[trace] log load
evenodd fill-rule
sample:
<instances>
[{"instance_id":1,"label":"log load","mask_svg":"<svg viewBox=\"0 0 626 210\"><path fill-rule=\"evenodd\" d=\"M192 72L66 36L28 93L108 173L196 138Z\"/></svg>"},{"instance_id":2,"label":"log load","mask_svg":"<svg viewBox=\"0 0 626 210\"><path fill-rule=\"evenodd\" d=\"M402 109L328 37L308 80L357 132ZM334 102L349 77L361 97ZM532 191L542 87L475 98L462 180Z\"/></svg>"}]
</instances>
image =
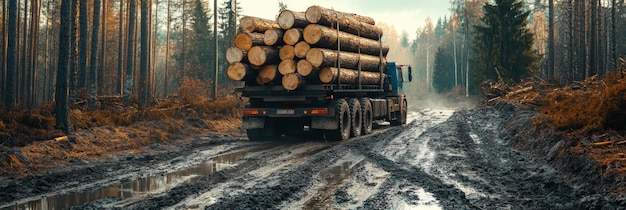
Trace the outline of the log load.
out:
<instances>
[{"instance_id":1,"label":"log load","mask_svg":"<svg viewBox=\"0 0 626 210\"><path fill-rule=\"evenodd\" d=\"M311 48L309 44L305 41L299 41L294 47L294 53L296 57L301 58L306 58L306 55L307 53L310 49Z\"/></svg>"},{"instance_id":2,"label":"log load","mask_svg":"<svg viewBox=\"0 0 626 210\"><path fill-rule=\"evenodd\" d=\"M342 84L358 84L359 71L350 69L341 68L341 69L334 67L327 67L320 70L319 74L319 78L322 83L336 83L338 78ZM379 72L371 72L361 71L360 75L361 79L361 85L372 85L379 84L381 77ZM341 74L338 73L341 71Z\"/></svg>"},{"instance_id":3,"label":"log load","mask_svg":"<svg viewBox=\"0 0 626 210\"><path fill-rule=\"evenodd\" d=\"M271 29L266 31L265 31L263 39L264 44L268 46L284 45L283 39L284 31L279 29Z\"/></svg>"},{"instance_id":4,"label":"log load","mask_svg":"<svg viewBox=\"0 0 626 210\"><path fill-rule=\"evenodd\" d=\"M288 10L283 10L279 15L277 18L277 21L280 27L285 30L293 28L303 28L307 25L309 24L309 23L306 18L304 12L296 12Z\"/></svg>"},{"instance_id":5,"label":"log load","mask_svg":"<svg viewBox=\"0 0 626 210\"><path fill-rule=\"evenodd\" d=\"M238 62L247 62L247 54L248 52L237 47L229 47L227 50L226 55L226 59L230 65L231 64Z\"/></svg>"},{"instance_id":6,"label":"log load","mask_svg":"<svg viewBox=\"0 0 626 210\"><path fill-rule=\"evenodd\" d=\"M281 61L278 67L278 71L279 71L281 75L287 75L292 73L296 73L296 67L297 69L296 61L295 61L291 59L287 59Z\"/></svg>"},{"instance_id":7,"label":"log load","mask_svg":"<svg viewBox=\"0 0 626 210\"><path fill-rule=\"evenodd\" d=\"M310 24L304 28L304 40L311 45L316 47L336 50L338 46L337 40L339 40L341 44L341 51L358 52L366 54L373 55L379 55L382 49L382 56L385 57L389 51L389 47L387 45L383 45L378 41L366 38L359 37L350 33L339 31L323 26L315 24Z\"/></svg>"},{"instance_id":8,"label":"log load","mask_svg":"<svg viewBox=\"0 0 626 210\"><path fill-rule=\"evenodd\" d=\"M320 71L319 70L318 68L314 68L312 64L308 61L305 59L301 59L303 60L299 60L296 65L296 72L301 75L305 77L307 77L316 71Z\"/></svg>"},{"instance_id":9,"label":"log load","mask_svg":"<svg viewBox=\"0 0 626 210\"><path fill-rule=\"evenodd\" d=\"M231 64L230 64L227 70L227 74L230 79L236 81L251 81L257 77L258 71L251 68L250 65L239 62L235 62Z\"/></svg>"},{"instance_id":10,"label":"log load","mask_svg":"<svg viewBox=\"0 0 626 210\"><path fill-rule=\"evenodd\" d=\"M259 85L273 84L279 82L281 77L280 78L280 74L277 73L277 66L275 65L266 65L268 66L263 66L259 71L256 81Z\"/></svg>"},{"instance_id":11,"label":"log load","mask_svg":"<svg viewBox=\"0 0 626 210\"><path fill-rule=\"evenodd\" d=\"M239 48L245 50L250 50L253 46L257 46L264 45L264 34L260 33L252 32L242 32L240 33L239 33L235 36L234 45Z\"/></svg>"},{"instance_id":12,"label":"log load","mask_svg":"<svg viewBox=\"0 0 626 210\"><path fill-rule=\"evenodd\" d=\"M337 59L340 59L340 67L350 69L359 69L359 61L360 63L362 71L380 71L379 67L382 65L383 67L386 66L386 59L376 56L360 54L356 53L344 52L338 52L334 50L325 49L321 48L311 48L307 54L306 59L308 61L315 67L321 68L326 67L336 66Z\"/></svg>"},{"instance_id":13,"label":"log load","mask_svg":"<svg viewBox=\"0 0 626 210\"><path fill-rule=\"evenodd\" d=\"M287 30L284 35L283 38L284 43L288 45L294 45L303 40L303 29L299 28L293 28Z\"/></svg>"},{"instance_id":14,"label":"log load","mask_svg":"<svg viewBox=\"0 0 626 210\"><path fill-rule=\"evenodd\" d=\"M280 26L274 21L256 17L246 16L240 19L240 31L245 32L256 32L263 33L268 30L273 29L280 29Z\"/></svg>"},{"instance_id":15,"label":"log load","mask_svg":"<svg viewBox=\"0 0 626 210\"><path fill-rule=\"evenodd\" d=\"M343 17L349 17L355 19L360 22L366 23L370 25L375 25L375 21L373 18L356 14L337 11L330 9L325 8L318 6L312 6L307 9L307 10L305 15L307 20L311 23L319 23L325 17L323 16L328 16L328 14L337 14L342 16Z\"/></svg>"},{"instance_id":16,"label":"log load","mask_svg":"<svg viewBox=\"0 0 626 210\"><path fill-rule=\"evenodd\" d=\"M317 6L313 6L308 8L305 15L307 20L310 22L329 27L336 27L336 25L339 25L339 30L363 37L370 38L368 39L378 40L382 37L383 33L382 29L372 24L367 23L360 20L358 18L364 18L371 19L372 23L374 20L368 17L358 16L357 14L357 19L354 14L351 14L335 11L331 9L324 8Z\"/></svg>"},{"instance_id":17,"label":"log load","mask_svg":"<svg viewBox=\"0 0 626 210\"><path fill-rule=\"evenodd\" d=\"M289 45L285 45L281 47L279 51L279 57L281 60L294 59L295 57L295 51L294 46Z\"/></svg>"},{"instance_id":18,"label":"log load","mask_svg":"<svg viewBox=\"0 0 626 210\"><path fill-rule=\"evenodd\" d=\"M248 52L248 59L251 64L258 66L273 64L277 63L280 59L279 58L278 51L275 47L267 46L253 46Z\"/></svg>"},{"instance_id":19,"label":"log load","mask_svg":"<svg viewBox=\"0 0 626 210\"><path fill-rule=\"evenodd\" d=\"M292 73L282 77L282 86L287 90L291 91L295 90L302 85L306 83L306 80L300 75L296 73Z\"/></svg>"}]
</instances>

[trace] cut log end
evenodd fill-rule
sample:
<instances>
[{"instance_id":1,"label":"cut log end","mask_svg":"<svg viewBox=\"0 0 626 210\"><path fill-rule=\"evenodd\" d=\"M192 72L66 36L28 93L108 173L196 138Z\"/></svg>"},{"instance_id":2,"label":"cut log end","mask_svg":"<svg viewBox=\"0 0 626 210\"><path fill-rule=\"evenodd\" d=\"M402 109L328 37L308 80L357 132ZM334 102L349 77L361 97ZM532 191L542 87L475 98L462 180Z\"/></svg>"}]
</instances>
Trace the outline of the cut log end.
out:
<instances>
[{"instance_id":1,"label":"cut log end","mask_svg":"<svg viewBox=\"0 0 626 210\"><path fill-rule=\"evenodd\" d=\"M277 67L274 65L269 65L262 67L259 71L259 75L257 76L256 81L259 85L264 85L272 82L276 80L277 80L278 76L277 71Z\"/></svg>"},{"instance_id":2,"label":"cut log end","mask_svg":"<svg viewBox=\"0 0 626 210\"><path fill-rule=\"evenodd\" d=\"M291 59L289 59L281 61L278 67L278 71L279 71L281 75L286 75L291 74L296 72L296 67L297 69L296 63L295 61Z\"/></svg>"},{"instance_id":3,"label":"cut log end","mask_svg":"<svg viewBox=\"0 0 626 210\"><path fill-rule=\"evenodd\" d=\"M303 84L305 80L304 79L302 76L296 73L291 73L293 74L290 74L283 76L282 80L282 84L285 89L290 91L295 90L302 84Z\"/></svg>"},{"instance_id":4,"label":"cut log end","mask_svg":"<svg viewBox=\"0 0 626 210\"><path fill-rule=\"evenodd\" d=\"M277 19L277 21L279 25L282 29L288 29L292 28L295 23L295 17L293 12L288 10L283 10L279 15Z\"/></svg>"},{"instance_id":5,"label":"cut log end","mask_svg":"<svg viewBox=\"0 0 626 210\"><path fill-rule=\"evenodd\" d=\"M248 59L251 64L255 65L260 66L268 64L271 64L278 61L278 53L276 49L276 48L268 46L253 46L248 52Z\"/></svg>"},{"instance_id":6,"label":"cut log end","mask_svg":"<svg viewBox=\"0 0 626 210\"><path fill-rule=\"evenodd\" d=\"M253 17L247 16L240 19L240 30L243 32L260 32L262 33L270 29L276 28L280 28L280 26L274 21L256 17Z\"/></svg>"},{"instance_id":7,"label":"cut log end","mask_svg":"<svg viewBox=\"0 0 626 210\"><path fill-rule=\"evenodd\" d=\"M299 41L294 47L294 52L296 57L301 58L306 58L306 55L310 49L311 48L309 44L305 41Z\"/></svg>"},{"instance_id":8,"label":"cut log end","mask_svg":"<svg viewBox=\"0 0 626 210\"><path fill-rule=\"evenodd\" d=\"M303 59L304 60L299 60L297 63L296 70L297 68L297 73L298 73L303 76L308 76L312 73L314 68L312 64L308 61Z\"/></svg>"},{"instance_id":9,"label":"cut log end","mask_svg":"<svg viewBox=\"0 0 626 210\"><path fill-rule=\"evenodd\" d=\"M318 23L320 20L322 16L322 8L318 6L312 6L308 8L305 13L306 20L310 22L311 23Z\"/></svg>"},{"instance_id":10,"label":"cut log end","mask_svg":"<svg viewBox=\"0 0 626 210\"><path fill-rule=\"evenodd\" d=\"M289 45L286 45L282 46L279 52L279 56L281 60L294 59L295 55L294 48L294 46Z\"/></svg>"},{"instance_id":11,"label":"cut log end","mask_svg":"<svg viewBox=\"0 0 626 210\"><path fill-rule=\"evenodd\" d=\"M253 45L251 37L244 33L240 33L235 36L234 45L237 47L244 50L249 50L252 46Z\"/></svg>"},{"instance_id":12,"label":"cut log end","mask_svg":"<svg viewBox=\"0 0 626 210\"><path fill-rule=\"evenodd\" d=\"M237 47L230 47L229 49L228 47L226 54L226 58L229 64L232 64L236 62L242 62L247 56L247 51L244 51L240 49Z\"/></svg>"},{"instance_id":13,"label":"cut log end","mask_svg":"<svg viewBox=\"0 0 626 210\"><path fill-rule=\"evenodd\" d=\"M319 25L311 24L307 26L306 26L303 33L304 39L305 41L311 45L317 44L321 39L322 37L322 29Z\"/></svg>"},{"instance_id":14,"label":"cut log end","mask_svg":"<svg viewBox=\"0 0 626 210\"><path fill-rule=\"evenodd\" d=\"M278 29L271 29L273 30L269 30L265 31L264 36L264 40L263 40L265 45L270 46L281 44L282 44L283 31Z\"/></svg>"},{"instance_id":15,"label":"cut log end","mask_svg":"<svg viewBox=\"0 0 626 210\"><path fill-rule=\"evenodd\" d=\"M293 45L297 44L297 42L301 41L303 37L303 29L297 28L293 28L286 31L283 37L283 41L288 45Z\"/></svg>"},{"instance_id":16,"label":"cut log end","mask_svg":"<svg viewBox=\"0 0 626 210\"><path fill-rule=\"evenodd\" d=\"M306 60L310 62L314 67L320 67L324 60L324 55L321 49L317 48L313 48L308 51L306 55Z\"/></svg>"},{"instance_id":17,"label":"cut log end","mask_svg":"<svg viewBox=\"0 0 626 210\"><path fill-rule=\"evenodd\" d=\"M248 73L248 68L243 64L239 62L235 62L237 63L233 63L228 67L227 72L227 74L230 79L234 81L241 81L245 79Z\"/></svg>"}]
</instances>

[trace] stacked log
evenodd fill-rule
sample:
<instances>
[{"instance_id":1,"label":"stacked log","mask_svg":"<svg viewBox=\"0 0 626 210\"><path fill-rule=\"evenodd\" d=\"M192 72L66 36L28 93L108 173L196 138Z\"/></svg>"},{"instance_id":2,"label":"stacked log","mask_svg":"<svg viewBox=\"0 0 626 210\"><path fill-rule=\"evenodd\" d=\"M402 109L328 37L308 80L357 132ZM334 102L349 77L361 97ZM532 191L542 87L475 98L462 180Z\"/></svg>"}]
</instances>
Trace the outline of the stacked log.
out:
<instances>
[{"instance_id":1,"label":"stacked log","mask_svg":"<svg viewBox=\"0 0 626 210\"><path fill-rule=\"evenodd\" d=\"M228 49L226 54L227 60L231 65L228 69L228 75L232 80L245 81L247 85L281 85L285 90L292 91L298 90L305 85L314 84L333 84L340 83L346 85L377 85L385 78L386 56L389 51L389 47L382 44L381 38L383 34L382 29L376 26L373 18L359 15L341 12L317 6L311 6L304 12L285 10L280 13L275 21L252 17L245 17L240 20L239 33L235 36L234 46Z\"/></svg>"}]
</instances>

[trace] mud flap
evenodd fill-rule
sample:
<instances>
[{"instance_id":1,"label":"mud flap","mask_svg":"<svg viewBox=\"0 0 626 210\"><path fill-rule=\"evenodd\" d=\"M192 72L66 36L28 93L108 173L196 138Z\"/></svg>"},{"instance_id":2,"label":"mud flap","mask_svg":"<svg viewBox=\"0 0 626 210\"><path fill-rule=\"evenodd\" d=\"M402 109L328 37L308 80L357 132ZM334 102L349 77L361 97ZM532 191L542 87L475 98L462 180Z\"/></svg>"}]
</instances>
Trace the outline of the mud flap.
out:
<instances>
[{"instance_id":1,"label":"mud flap","mask_svg":"<svg viewBox=\"0 0 626 210\"><path fill-rule=\"evenodd\" d=\"M335 130L339 128L338 121L333 117L334 118L322 117L313 117L312 120L311 125L311 129L333 130Z\"/></svg>"},{"instance_id":2,"label":"mud flap","mask_svg":"<svg viewBox=\"0 0 626 210\"><path fill-rule=\"evenodd\" d=\"M246 129L244 130L251 129L255 129L264 128L265 124L265 118L263 117L246 117L242 119L242 129Z\"/></svg>"}]
</instances>

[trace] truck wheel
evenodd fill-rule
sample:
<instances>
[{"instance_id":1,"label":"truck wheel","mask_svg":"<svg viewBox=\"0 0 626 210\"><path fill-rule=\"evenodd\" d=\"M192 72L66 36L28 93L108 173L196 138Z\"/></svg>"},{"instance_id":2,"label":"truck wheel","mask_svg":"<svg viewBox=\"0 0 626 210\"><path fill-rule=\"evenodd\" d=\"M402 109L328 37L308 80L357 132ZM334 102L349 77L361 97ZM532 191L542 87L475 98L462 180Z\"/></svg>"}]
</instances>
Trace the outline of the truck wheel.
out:
<instances>
[{"instance_id":1,"label":"truck wheel","mask_svg":"<svg viewBox=\"0 0 626 210\"><path fill-rule=\"evenodd\" d=\"M335 119L337 120L339 128L335 130L331 130L326 132L326 136L327 140L337 141L349 139L350 135L350 123L351 125L350 110L348 104L344 99L340 99L333 102L333 106L335 110Z\"/></svg>"},{"instance_id":2,"label":"truck wheel","mask_svg":"<svg viewBox=\"0 0 626 210\"><path fill-rule=\"evenodd\" d=\"M362 126L362 113L361 109L362 109L361 105L358 99L354 98L349 99L350 114L351 122L351 136L356 137L357 137L361 136Z\"/></svg>"},{"instance_id":3,"label":"truck wheel","mask_svg":"<svg viewBox=\"0 0 626 210\"><path fill-rule=\"evenodd\" d=\"M401 107L399 112L396 113L398 114L395 120L390 123L395 126L402 125L406 124L407 120L407 104L406 100L403 100L403 102L401 102Z\"/></svg>"},{"instance_id":4,"label":"truck wheel","mask_svg":"<svg viewBox=\"0 0 626 210\"><path fill-rule=\"evenodd\" d=\"M370 100L367 98L362 98L360 101L362 108L362 130L364 135L366 135L372 133L373 127L373 115L372 106Z\"/></svg>"}]
</instances>

